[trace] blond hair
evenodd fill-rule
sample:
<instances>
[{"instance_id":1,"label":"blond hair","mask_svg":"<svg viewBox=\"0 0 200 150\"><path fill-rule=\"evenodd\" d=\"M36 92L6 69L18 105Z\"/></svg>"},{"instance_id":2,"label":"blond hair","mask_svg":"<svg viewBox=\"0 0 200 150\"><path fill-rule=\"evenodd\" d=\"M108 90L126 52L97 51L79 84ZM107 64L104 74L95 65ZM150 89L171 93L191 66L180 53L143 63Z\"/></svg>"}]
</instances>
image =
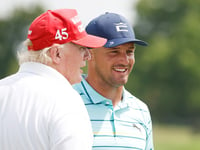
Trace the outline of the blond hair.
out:
<instances>
[{"instance_id":1,"label":"blond hair","mask_svg":"<svg viewBox=\"0 0 200 150\"><path fill-rule=\"evenodd\" d=\"M17 54L19 64L21 64L25 62L37 62L45 64L51 63L52 61L51 57L49 55L49 49L52 47L43 48L45 49L35 51L31 50L29 50L26 48L30 45L32 45L32 42L28 39L26 40L21 44L23 44L21 50L20 48L20 52L19 50Z\"/></svg>"}]
</instances>

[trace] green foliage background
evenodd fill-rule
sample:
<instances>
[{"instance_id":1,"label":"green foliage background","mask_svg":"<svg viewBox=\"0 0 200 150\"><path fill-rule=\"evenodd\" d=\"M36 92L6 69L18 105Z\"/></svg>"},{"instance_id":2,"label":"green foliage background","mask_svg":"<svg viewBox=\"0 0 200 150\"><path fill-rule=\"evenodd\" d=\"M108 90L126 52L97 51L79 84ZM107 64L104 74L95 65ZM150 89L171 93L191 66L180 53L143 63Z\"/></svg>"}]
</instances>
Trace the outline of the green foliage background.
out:
<instances>
[{"instance_id":1,"label":"green foliage background","mask_svg":"<svg viewBox=\"0 0 200 150\"><path fill-rule=\"evenodd\" d=\"M149 43L148 47L137 46L136 51L136 63L127 83L126 88L137 97L147 103L151 111L153 122L176 123L185 123L198 128L200 120L200 42L199 44L200 36L200 1L186 0L139 0L136 7L138 15L134 28L137 38L145 40ZM27 10L17 8L11 17L0 21L0 79L17 71L18 67L15 55L19 43L26 39L28 27L35 17L44 12L42 7L38 6Z\"/></svg>"},{"instance_id":2,"label":"green foliage background","mask_svg":"<svg viewBox=\"0 0 200 150\"><path fill-rule=\"evenodd\" d=\"M18 63L16 57L16 51L18 50L20 43L26 40L27 32L28 32L28 28L33 19L43 12L43 11L42 7L38 6L34 6L28 10L25 10L21 8L16 8L12 15L6 19L0 20L0 79L17 71L18 69Z\"/></svg>"},{"instance_id":3,"label":"green foliage background","mask_svg":"<svg viewBox=\"0 0 200 150\"><path fill-rule=\"evenodd\" d=\"M199 44L200 36L200 1L186 0L140 0L137 6L138 17L135 28L136 36L141 39L148 41L149 45L148 47L137 47L136 52L136 62L135 67L129 79L127 87L129 89L148 104L153 116L154 121L172 123L177 122L186 123L192 125L199 125L200 113L200 42Z\"/></svg>"}]
</instances>

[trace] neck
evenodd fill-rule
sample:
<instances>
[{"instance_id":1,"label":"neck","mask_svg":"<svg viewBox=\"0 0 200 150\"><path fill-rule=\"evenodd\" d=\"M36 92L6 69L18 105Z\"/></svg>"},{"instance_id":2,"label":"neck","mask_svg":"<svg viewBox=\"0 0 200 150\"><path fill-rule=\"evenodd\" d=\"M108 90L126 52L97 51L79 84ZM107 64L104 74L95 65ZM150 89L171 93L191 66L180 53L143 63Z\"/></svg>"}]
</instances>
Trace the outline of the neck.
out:
<instances>
[{"instance_id":1,"label":"neck","mask_svg":"<svg viewBox=\"0 0 200 150\"><path fill-rule=\"evenodd\" d=\"M123 85L121 86L116 87L112 86L100 81L93 79L95 78L91 79L90 77L87 77L86 80L93 88L94 89L101 95L111 100L112 100L113 106L115 107L122 99L123 89Z\"/></svg>"}]
</instances>

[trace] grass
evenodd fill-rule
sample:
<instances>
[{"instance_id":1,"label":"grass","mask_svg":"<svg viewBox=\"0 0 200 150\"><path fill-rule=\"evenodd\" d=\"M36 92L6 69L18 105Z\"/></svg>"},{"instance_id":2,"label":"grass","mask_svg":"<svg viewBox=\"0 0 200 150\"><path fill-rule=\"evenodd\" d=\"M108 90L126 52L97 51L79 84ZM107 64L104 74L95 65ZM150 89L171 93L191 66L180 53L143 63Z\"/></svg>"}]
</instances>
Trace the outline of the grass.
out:
<instances>
[{"instance_id":1,"label":"grass","mask_svg":"<svg viewBox=\"0 0 200 150\"><path fill-rule=\"evenodd\" d=\"M196 133L190 129L191 128L185 126L165 125L154 125L153 129L154 135L154 149L157 150L200 150L200 133Z\"/></svg>"}]
</instances>

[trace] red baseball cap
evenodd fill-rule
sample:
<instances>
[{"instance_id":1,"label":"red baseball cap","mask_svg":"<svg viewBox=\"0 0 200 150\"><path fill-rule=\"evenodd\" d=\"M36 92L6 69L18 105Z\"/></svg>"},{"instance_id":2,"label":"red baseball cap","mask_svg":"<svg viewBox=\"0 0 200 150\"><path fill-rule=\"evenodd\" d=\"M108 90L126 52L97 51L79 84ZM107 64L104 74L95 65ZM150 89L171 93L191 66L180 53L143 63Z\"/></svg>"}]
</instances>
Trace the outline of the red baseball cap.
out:
<instances>
[{"instance_id":1,"label":"red baseball cap","mask_svg":"<svg viewBox=\"0 0 200 150\"><path fill-rule=\"evenodd\" d=\"M107 40L103 38L96 36L87 34L84 28L76 10L74 9L59 9L55 10L49 10L39 16L34 20L30 26L27 37L32 43L32 45L28 46L28 50L32 50L35 51L40 50L44 48L52 46L55 43L59 44L63 44L68 42L72 42L79 45L86 47L94 48L101 47L105 44Z\"/></svg>"}]
</instances>

